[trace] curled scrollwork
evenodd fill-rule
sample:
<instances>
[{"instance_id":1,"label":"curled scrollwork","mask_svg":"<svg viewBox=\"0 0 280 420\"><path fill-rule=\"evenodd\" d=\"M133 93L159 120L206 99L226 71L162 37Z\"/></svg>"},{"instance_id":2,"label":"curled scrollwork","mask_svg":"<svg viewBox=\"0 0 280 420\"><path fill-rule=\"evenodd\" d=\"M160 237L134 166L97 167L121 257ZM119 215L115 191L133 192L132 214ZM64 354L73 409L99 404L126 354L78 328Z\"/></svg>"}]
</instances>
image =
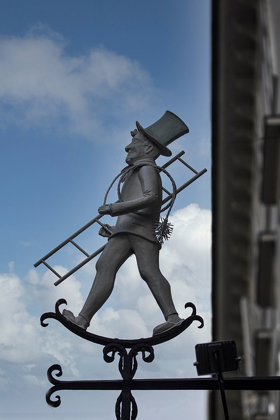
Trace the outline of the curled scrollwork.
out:
<instances>
[{"instance_id":1,"label":"curled scrollwork","mask_svg":"<svg viewBox=\"0 0 280 420\"><path fill-rule=\"evenodd\" d=\"M40 318L40 323L42 327L46 327L50 324L43 322L47 319L51 317L52 313L44 313Z\"/></svg>"},{"instance_id":2,"label":"curled scrollwork","mask_svg":"<svg viewBox=\"0 0 280 420\"><path fill-rule=\"evenodd\" d=\"M204 327L204 321L202 317L198 315L195 315L195 320L200 322L200 325L197 327L200 328L200 329Z\"/></svg>"},{"instance_id":3,"label":"curled scrollwork","mask_svg":"<svg viewBox=\"0 0 280 420\"><path fill-rule=\"evenodd\" d=\"M150 346L145 346L145 348L142 348L142 357L145 362L150 363L154 360L154 349ZM146 351L149 354L147 355L146 356Z\"/></svg>"},{"instance_id":4,"label":"curled scrollwork","mask_svg":"<svg viewBox=\"0 0 280 420\"><path fill-rule=\"evenodd\" d=\"M62 316L61 312L59 310L59 306L63 304L66 304L67 306L67 301L64 299L62 298L58 300L55 305L55 310L56 314Z\"/></svg>"},{"instance_id":5,"label":"curled scrollwork","mask_svg":"<svg viewBox=\"0 0 280 420\"><path fill-rule=\"evenodd\" d=\"M48 405L55 408L59 407L61 403L61 399L59 395L55 396L56 400L52 400L51 397L53 393L57 391L56 387L54 386L47 391L46 396L46 401Z\"/></svg>"},{"instance_id":6,"label":"curled scrollwork","mask_svg":"<svg viewBox=\"0 0 280 420\"><path fill-rule=\"evenodd\" d=\"M56 319L56 315L54 313L50 312L46 313L44 313L40 318L40 322L42 327L46 327L50 324L43 321L47 320L45 319L51 318Z\"/></svg>"},{"instance_id":7,"label":"curled scrollwork","mask_svg":"<svg viewBox=\"0 0 280 420\"><path fill-rule=\"evenodd\" d=\"M64 299L60 299L56 302L55 307L55 313L51 312L45 313L41 316L40 321L42 327L47 327L49 324L44 321L49 318L60 320L59 319L59 317L63 316L62 315L59 310L59 306L62 304L67 304L67 301Z\"/></svg>"},{"instance_id":8,"label":"curled scrollwork","mask_svg":"<svg viewBox=\"0 0 280 420\"><path fill-rule=\"evenodd\" d=\"M192 314L190 315L196 315L196 309L195 305L191 302L187 302L184 307L186 308L184 309L188 308L192 308L193 310Z\"/></svg>"},{"instance_id":9,"label":"curled scrollwork","mask_svg":"<svg viewBox=\"0 0 280 420\"><path fill-rule=\"evenodd\" d=\"M192 308L193 311L190 317L186 319L192 318L192 321L199 321L200 323L201 324L197 327L200 328L200 329L204 327L204 321L202 317L196 314L196 309L195 305L191 302L189 302L185 304L185 309L188 308Z\"/></svg>"},{"instance_id":10,"label":"curled scrollwork","mask_svg":"<svg viewBox=\"0 0 280 420\"><path fill-rule=\"evenodd\" d=\"M142 354L142 360L148 363L152 362L154 359L154 350L151 345L143 344L140 343L132 348L131 350L131 354L134 356L136 356L140 351ZM147 352L147 356L146 354Z\"/></svg>"},{"instance_id":11,"label":"curled scrollwork","mask_svg":"<svg viewBox=\"0 0 280 420\"><path fill-rule=\"evenodd\" d=\"M56 364L54 364L48 369L47 373L48 381L54 385L56 385L62 383L53 376L53 372L57 371L58 372L54 374L58 377L61 377L62 375L62 369L60 365Z\"/></svg>"},{"instance_id":12,"label":"curled scrollwork","mask_svg":"<svg viewBox=\"0 0 280 420\"><path fill-rule=\"evenodd\" d=\"M121 356L125 356L127 353L124 347L116 343L111 343L107 345L106 345L103 350L103 356L104 360L108 363L112 363L115 359L115 354L117 353Z\"/></svg>"},{"instance_id":13,"label":"curled scrollwork","mask_svg":"<svg viewBox=\"0 0 280 420\"><path fill-rule=\"evenodd\" d=\"M54 386L47 391L46 396L46 400L48 404L49 405L55 408L61 405L61 399L59 395L55 396L56 400L52 400L51 397L54 392L58 391L58 390L57 386L61 385L62 382L55 378L53 375L54 372L57 371L55 374L56 377L61 377L62 375L62 369L60 365L56 364L54 364L48 369L47 374L47 375L49 382L53 384Z\"/></svg>"}]
</instances>

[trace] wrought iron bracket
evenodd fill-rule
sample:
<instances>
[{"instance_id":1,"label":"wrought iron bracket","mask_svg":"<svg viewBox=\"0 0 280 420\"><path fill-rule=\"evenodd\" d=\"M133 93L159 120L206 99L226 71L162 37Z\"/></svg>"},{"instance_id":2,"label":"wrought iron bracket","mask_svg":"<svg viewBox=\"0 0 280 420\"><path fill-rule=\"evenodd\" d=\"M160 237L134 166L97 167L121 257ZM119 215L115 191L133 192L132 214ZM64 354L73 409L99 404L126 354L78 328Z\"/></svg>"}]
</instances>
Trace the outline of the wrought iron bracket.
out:
<instances>
[{"instance_id":1,"label":"wrought iron bracket","mask_svg":"<svg viewBox=\"0 0 280 420\"><path fill-rule=\"evenodd\" d=\"M182 324L164 333L151 337L132 340L130 339L114 339L93 334L88 332L66 320L59 309L60 305L68 303L64 299L60 299L55 306L55 312L44 313L41 317L41 324L44 328L49 325L45 321L50 318L57 320L73 333L87 340L104 346L103 351L104 362L111 363L115 360L116 353L119 357L119 362L118 366L122 379L121 381L112 380L106 381L99 380L77 381L62 381L56 378L62 376L62 369L60 365L56 364L50 367L47 374L49 381L53 386L48 391L46 395L46 400L49 405L53 407L58 407L61 403L61 399L59 395L55 397L56 400L50 399L55 392L62 390L122 390L116 402L115 411L117 420L135 420L138 413L137 405L131 391L133 389L134 377L138 367L137 356L140 352L144 362L151 363L154 359L154 350L152 346L157 345L170 340L179 335L191 325L193 321L197 321L201 324L197 327L201 329L204 325L203 318L196 314L196 308L194 304L190 302L185 305L185 308L192 308L192 314L182 322ZM148 383L146 389L152 389ZM52 375L57 370L56 377Z\"/></svg>"}]
</instances>

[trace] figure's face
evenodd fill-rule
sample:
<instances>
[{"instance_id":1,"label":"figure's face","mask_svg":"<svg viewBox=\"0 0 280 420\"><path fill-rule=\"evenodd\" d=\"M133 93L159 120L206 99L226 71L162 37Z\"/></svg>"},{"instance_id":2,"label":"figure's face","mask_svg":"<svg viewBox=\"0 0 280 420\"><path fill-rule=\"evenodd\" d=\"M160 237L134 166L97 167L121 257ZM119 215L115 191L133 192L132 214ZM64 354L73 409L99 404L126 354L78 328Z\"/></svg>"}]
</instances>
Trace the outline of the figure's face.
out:
<instances>
[{"instance_id":1,"label":"figure's face","mask_svg":"<svg viewBox=\"0 0 280 420\"><path fill-rule=\"evenodd\" d=\"M136 134L132 139L131 143L129 145L125 147L125 151L127 152L126 162L128 165L132 165L134 163L138 160L142 159L146 156L145 147L143 139L140 135Z\"/></svg>"}]
</instances>

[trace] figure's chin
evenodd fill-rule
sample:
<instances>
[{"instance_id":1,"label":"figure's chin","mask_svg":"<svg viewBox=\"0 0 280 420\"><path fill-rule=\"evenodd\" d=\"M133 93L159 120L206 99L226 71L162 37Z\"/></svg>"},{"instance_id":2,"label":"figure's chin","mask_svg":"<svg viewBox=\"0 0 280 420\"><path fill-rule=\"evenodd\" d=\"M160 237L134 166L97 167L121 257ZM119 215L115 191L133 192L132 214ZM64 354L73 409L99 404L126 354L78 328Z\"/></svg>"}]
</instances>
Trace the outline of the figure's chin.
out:
<instances>
[{"instance_id":1,"label":"figure's chin","mask_svg":"<svg viewBox=\"0 0 280 420\"><path fill-rule=\"evenodd\" d=\"M128 158L126 158L126 163L130 166L133 164L132 159Z\"/></svg>"}]
</instances>

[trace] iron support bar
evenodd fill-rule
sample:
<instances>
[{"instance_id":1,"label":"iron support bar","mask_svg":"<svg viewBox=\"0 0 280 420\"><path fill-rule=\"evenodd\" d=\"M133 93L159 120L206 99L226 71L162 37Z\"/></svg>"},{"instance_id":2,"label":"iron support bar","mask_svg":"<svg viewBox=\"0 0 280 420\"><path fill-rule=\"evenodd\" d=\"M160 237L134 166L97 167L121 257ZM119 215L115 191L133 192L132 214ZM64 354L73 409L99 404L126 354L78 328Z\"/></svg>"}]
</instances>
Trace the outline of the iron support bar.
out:
<instances>
[{"instance_id":1,"label":"iron support bar","mask_svg":"<svg viewBox=\"0 0 280 420\"><path fill-rule=\"evenodd\" d=\"M167 379L132 379L130 383L130 389L133 391L148 391L152 390L156 391L173 390L219 390L218 382L216 378L171 378ZM280 377L230 377L224 378L224 386L225 390L252 390L257 391L280 390ZM59 384L60 380L55 386L57 390L123 390L123 380L85 380L83 381L63 381Z\"/></svg>"},{"instance_id":2,"label":"iron support bar","mask_svg":"<svg viewBox=\"0 0 280 420\"><path fill-rule=\"evenodd\" d=\"M190 378L174 379L169 379L133 379L131 382L131 389L135 391L138 390L219 390L218 382L216 378ZM274 376L272 377L228 377L224 378L224 386L225 390L253 390L257 391L270 390L280 390L280 376Z\"/></svg>"}]
</instances>

